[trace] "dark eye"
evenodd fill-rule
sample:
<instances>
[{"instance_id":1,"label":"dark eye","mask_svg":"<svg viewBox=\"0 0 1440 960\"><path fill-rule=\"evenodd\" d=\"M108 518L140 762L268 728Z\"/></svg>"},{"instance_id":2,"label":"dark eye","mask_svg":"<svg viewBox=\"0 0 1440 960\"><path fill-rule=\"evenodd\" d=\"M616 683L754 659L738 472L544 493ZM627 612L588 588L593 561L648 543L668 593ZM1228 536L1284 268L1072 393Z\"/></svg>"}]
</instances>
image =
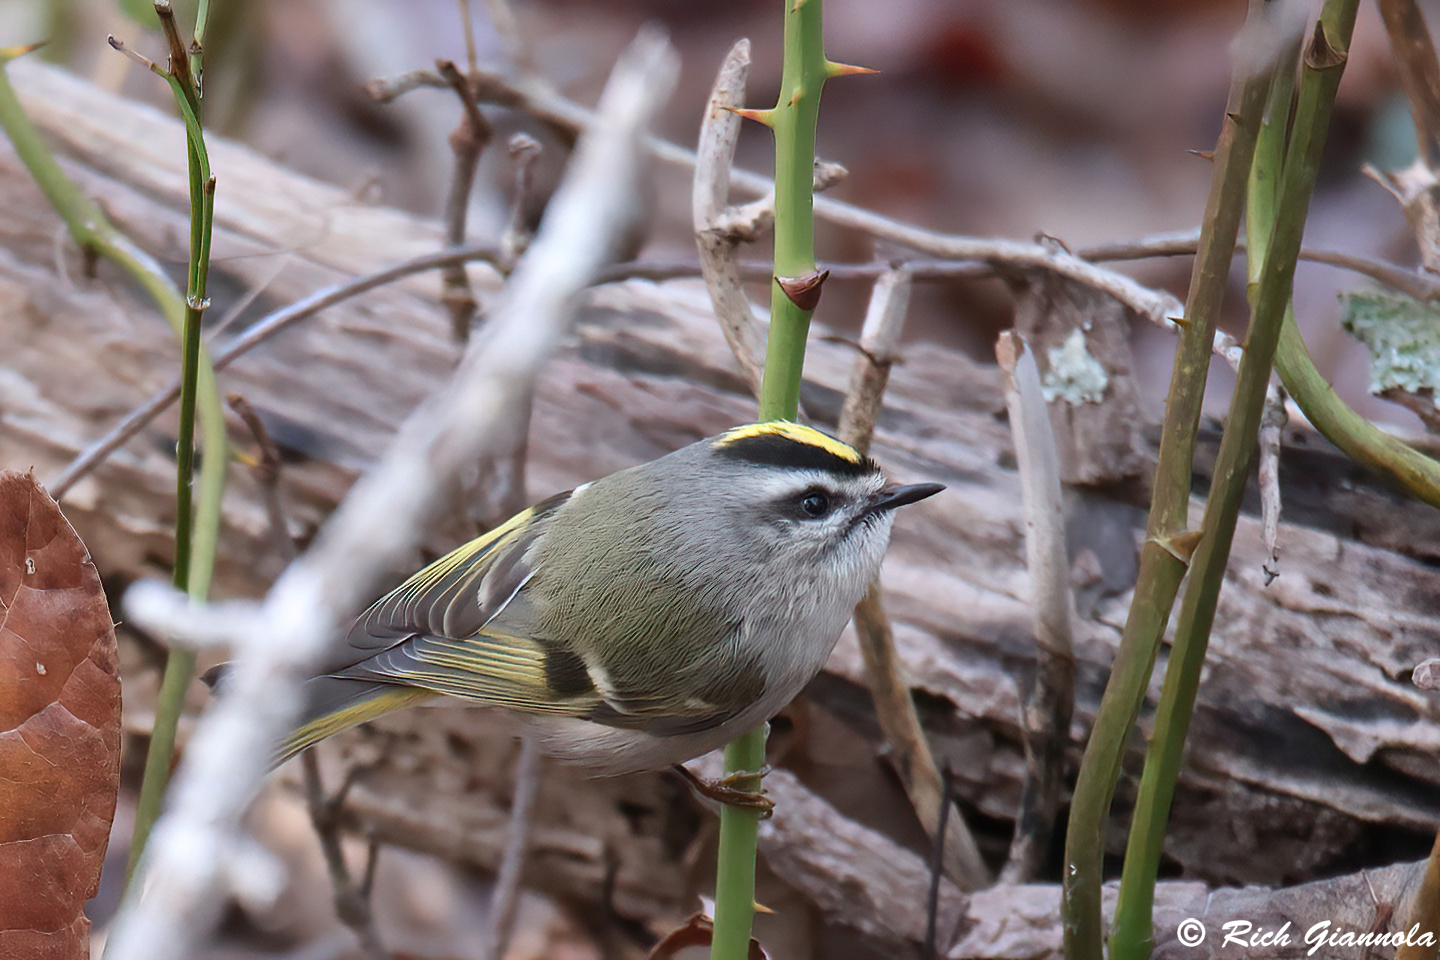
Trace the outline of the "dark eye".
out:
<instances>
[{"instance_id":1,"label":"dark eye","mask_svg":"<svg viewBox=\"0 0 1440 960\"><path fill-rule=\"evenodd\" d=\"M809 518L819 518L824 516L830 511L831 505L829 497L825 493L818 491L810 491L803 495L799 503L802 512Z\"/></svg>"}]
</instances>

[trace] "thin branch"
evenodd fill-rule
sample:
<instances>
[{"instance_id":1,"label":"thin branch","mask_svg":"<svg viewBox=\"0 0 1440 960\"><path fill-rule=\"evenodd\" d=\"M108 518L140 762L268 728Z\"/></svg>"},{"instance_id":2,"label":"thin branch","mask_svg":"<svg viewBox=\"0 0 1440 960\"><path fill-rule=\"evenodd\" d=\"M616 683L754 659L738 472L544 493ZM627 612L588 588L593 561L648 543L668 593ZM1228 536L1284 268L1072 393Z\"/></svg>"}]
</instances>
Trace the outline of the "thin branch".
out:
<instances>
[{"instance_id":1,"label":"thin branch","mask_svg":"<svg viewBox=\"0 0 1440 960\"><path fill-rule=\"evenodd\" d=\"M576 297L600 262L610 256L637 205L641 134L674 84L677 62L667 42L646 30L617 63L600 105L606 120L581 145L532 248L516 270L487 326L473 342L451 381L407 419L388 454L353 487L308 551L281 575L254 616L233 634L237 652L226 692L198 723L173 787L169 808L157 826L144 864L143 896L127 898L113 926L106 954L109 960L173 960L190 955L218 918L224 895L231 886L240 819L269 765L274 745L300 712L300 684L344 621L369 597L384 569L412 545L438 506L434 493L485 454L506 426L515 402L531 393L542 364L570 327Z\"/></svg>"},{"instance_id":2,"label":"thin branch","mask_svg":"<svg viewBox=\"0 0 1440 960\"><path fill-rule=\"evenodd\" d=\"M467 70L473 72L478 69L478 60L473 19L473 13L469 0L458 0L457 5L463 33L466 56Z\"/></svg>"},{"instance_id":3,"label":"thin branch","mask_svg":"<svg viewBox=\"0 0 1440 960\"><path fill-rule=\"evenodd\" d=\"M1440 276L1367 257L1342 252L1307 248L1301 251L1300 259L1354 272L1425 302L1440 299ZM997 276L997 268L992 262L924 258L853 263L821 263L819 268L829 272L832 280L876 280L898 262L902 262L914 281L981 279ZM1191 231L1077 249L1076 256L1094 263L1191 256L1196 253L1199 235ZM637 261L616 265L596 282L624 279L664 280L700 276L700 265L694 261ZM742 259L737 266L744 281L768 280L771 268L769 262ZM1245 240L1238 240L1234 252L1245 253Z\"/></svg>"},{"instance_id":4,"label":"thin branch","mask_svg":"<svg viewBox=\"0 0 1440 960\"><path fill-rule=\"evenodd\" d=\"M718 73L708 101L701 128L692 196L692 214L701 268L720 327L754 395L759 396L763 370L764 343L750 303L742 288L737 255L741 229L731 222L721 228L720 221L728 217L729 174L742 120L735 110L742 106L750 62L749 39L740 39L729 51Z\"/></svg>"},{"instance_id":5,"label":"thin branch","mask_svg":"<svg viewBox=\"0 0 1440 960\"><path fill-rule=\"evenodd\" d=\"M909 304L912 278L907 265L890 268L879 277L873 289L862 328L859 349L852 367L849 384L839 420L839 434L858 449L867 449L872 439L891 369L898 358L899 341Z\"/></svg>"},{"instance_id":6,"label":"thin branch","mask_svg":"<svg viewBox=\"0 0 1440 960\"><path fill-rule=\"evenodd\" d=\"M949 813L953 803L951 798L953 775L947 762L941 773L941 794L938 815L937 835L932 850L929 885L927 890L924 953L928 960L939 960L940 954L938 939L939 905L944 859L944 838L947 834Z\"/></svg>"},{"instance_id":7,"label":"thin branch","mask_svg":"<svg viewBox=\"0 0 1440 960\"><path fill-rule=\"evenodd\" d=\"M268 315L229 342L213 356L212 367L217 372L244 354L295 323L331 306L397 280L453 262L480 260L494 264L499 262L498 252L491 245L479 245L429 254L325 288ZM124 419L98 440L80 452L47 488L57 500L117 448L133 437L179 397L180 386L178 380L126 415Z\"/></svg>"},{"instance_id":8,"label":"thin branch","mask_svg":"<svg viewBox=\"0 0 1440 960\"><path fill-rule=\"evenodd\" d=\"M1074 608L1058 452L1033 353L1015 333L1002 333L995 353L1006 378L1006 402L1015 445L1027 531L1026 548L1037 655L1036 677L1022 708L1026 772L1015 831L1001 883L1032 882L1042 869L1059 809L1065 754L1074 707L1076 662L1073 647Z\"/></svg>"},{"instance_id":9,"label":"thin branch","mask_svg":"<svg viewBox=\"0 0 1440 960\"><path fill-rule=\"evenodd\" d=\"M454 159L443 217L447 246L456 247L464 245L471 194L479 158L492 135L492 129L474 99L470 85L451 61L436 61L437 71L460 100L462 111L460 123L449 137ZM450 313L453 338L462 343L468 340L477 308L477 303L464 263L456 262L442 268L442 302Z\"/></svg>"},{"instance_id":10,"label":"thin branch","mask_svg":"<svg viewBox=\"0 0 1440 960\"><path fill-rule=\"evenodd\" d=\"M542 756L532 737L521 739L521 749L516 763L515 785L509 822L506 831L506 843L490 901L489 922L480 953L483 960L501 960L505 956L512 933L519 900L521 878L533 823L532 816L537 796Z\"/></svg>"},{"instance_id":11,"label":"thin branch","mask_svg":"<svg viewBox=\"0 0 1440 960\"><path fill-rule=\"evenodd\" d=\"M252 466L252 472L260 489L276 553L288 562L298 553L294 539L290 534L279 490L281 463L278 449L259 416L244 397L238 393L227 395L227 404L242 420L256 442L259 454Z\"/></svg>"},{"instance_id":12,"label":"thin branch","mask_svg":"<svg viewBox=\"0 0 1440 960\"><path fill-rule=\"evenodd\" d=\"M1332 266L1361 274L1422 301L1430 301L1440 298L1440 276L1361 256L1341 252L1306 248L1301 250L1300 259ZM1193 230L1177 234L1166 234L1151 238L1095 246L1078 250L1077 255L1094 263L1193 255L1197 250L1199 234ZM1247 250L1245 239L1241 238L1236 242L1235 251L1240 254Z\"/></svg>"},{"instance_id":13,"label":"thin branch","mask_svg":"<svg viewBox=\"0 0 1440 960\"><path fill-rule=\"evenodd\" d=\"M508 153L514 165L512 200L506 228L502 236L500 247L505 264L511 264L524 253L534 236L525 223L526 208L534 188L534 166L542 151L540 143L527 134L518 133L512 136L508 144Z\"/></svg>"},{"instance_id":14,"label":"thin branch","mask_svg":"<svg viewBox=\"0 0 1440 960\"><path fill-rule=\"evenodd\" d=\"M315 749L304 751L301 757L307 807L325 859L332 883L334 904L337 916L356 936L365 955L372 960L390 960L390 954L379 937L370 903L369 879L373 869L370 865L375 855L368 852L366 872L361 882L356 882L344 855L340 825L340 813L346 796L355 778L356 768L349 769L340 788L331 797L325 794ZM372 839L370 851L378 850L378 845Z\"/></svg>"},{"instance_id":15,"label":"thin branch","mask_svg":"<svg viewBox=\"0 0 1440 960\"><path fill-rule=\"evenodd\" d=\"M1152 291L1125 276L1095 266L1061 249L1042 244L951 235L927 230L824 196L816 196L813 207L815 216L925 254L943 259L984 261L997 268L1050 270L1107 293L1156 323L1181 314L1180 302L1164 291ZM530 79L514 80L481 70L471 77L478 99L523 111L560 131L575 135L595 124L593 112ZM373 97L390 98L420 85L438 86L444 82L437 76L419 70L396 78L372 81L366 86ZM735 167L730 168L730 185L758 198L774 192L773 179ZM697 165L697 154L668 141L653 137L647 142L657 159L691 169Z\"/></svg>"}]
</instances>

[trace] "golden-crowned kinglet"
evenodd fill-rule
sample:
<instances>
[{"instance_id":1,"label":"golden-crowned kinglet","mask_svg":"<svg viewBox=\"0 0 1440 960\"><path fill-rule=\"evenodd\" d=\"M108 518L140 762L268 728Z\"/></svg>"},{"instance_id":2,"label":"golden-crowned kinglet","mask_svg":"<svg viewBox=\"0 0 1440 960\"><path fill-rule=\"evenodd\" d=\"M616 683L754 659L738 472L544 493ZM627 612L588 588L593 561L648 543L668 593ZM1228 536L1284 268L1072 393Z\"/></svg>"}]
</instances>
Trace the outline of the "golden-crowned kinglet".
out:
<instances>
[{"instance_id":1,"label":"golden-crowned kinglet","mask_svg":"<svg viewBox=\"0 0 1440 960\"><path fill-rule=\"evenodd\" d=\"M546 752L608 774L662 768L704 754L776 714L822 668L851 612L878 574L896 508L938 493L940 484L889 486L876 462L814 429L787 421L742 426L550 498L434 562L373 604L351 627L343 653L307 684L305 721L283 747L286 757L331 734L421 698L443 693L528 714Z\"/></svg>"}]
</instances>

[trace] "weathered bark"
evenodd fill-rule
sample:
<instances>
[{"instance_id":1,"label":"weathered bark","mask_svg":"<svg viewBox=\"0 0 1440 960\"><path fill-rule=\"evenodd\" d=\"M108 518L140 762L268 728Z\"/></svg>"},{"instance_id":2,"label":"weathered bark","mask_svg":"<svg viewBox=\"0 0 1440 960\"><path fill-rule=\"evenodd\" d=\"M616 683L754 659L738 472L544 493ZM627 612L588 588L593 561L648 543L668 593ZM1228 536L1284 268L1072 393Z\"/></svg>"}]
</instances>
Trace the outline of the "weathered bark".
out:
<instances>
[{"instance_id":1,"label":"weathered bark","mask_svg":"<svg viewBox=\"0 0 1440 960\"><path fill-rule=\"evenodd\" d=\"M1289 883L1365 859L1377 837L1423 856L1440 815L1440 705L1408 684L1408 669L1440 648L1440 573L1412 557L1436 557L1436 514L1377 490L1312 436L1304 440L1302 481L1287 489L1287 516L1305 521L1282 527L1283 575L1266 589L1258 520L1242 519L1200 698L1167 852L1188 875L1213 882ZM893 373L874 453L900 479L938 479L950 489L901 517L883 579L901 653L923 701L937 756L956 770L959 795L974 810L1002 822L1014 817L1022 773L1018 692L1033 660L1020 509L998 373L946 348L912 347ZM94 281L7 144L0 147L0 465L52 478L75 452L173 376L179 354L163 321L104 263ZM535 499L750 418L754 408L697 283L635 283L595 289L573 345L552 363L534 409L527 483ZM439 278L424 275L337 306L266 344L220 375L223 390L244 394L289 456L281 484L294 527L312 529L456 357L438 300ZM336 281L439 247L437 223L363 203L229 143L214 142L211 159L218 178L212 318L252 287L265 287L249 316ZM500 848L509 753L506 737L483 712L433 708L404 714L340 741L347 755L376 762L353 793L349 816L384 838L492 869ZM551 766L538 813L531 882L568 900L598 903L613 866L615 910L640 920L688 914L686 852L698 821L680 791L659 777L593 781ZM140 243L179 264L183 240L184 155L179 124L42 66L20 62L10 68L28 107L66 158L66 167ZM173 426L163 418L66 496L64 506L105 576L122 580L156 572L170 554ZM1124 615L1144 513L1133 504L1088 491L1073 500L1073 545L1082 571L1075 742L1087 732ZM280 568L252 482L238 467L228 494L216 593L256 596ZM857 650L847 638L810 696L864 734L873 733ZM849 347L816 339L811 348L803 406L824 425L837 418L850 363ZM786 854L783 818L766 834L772 869L802 891L826 879L818 859ZM914 942L914 926L855 908L839 918L884 938ZM460 521L431 539L436 550L468 532ZM496 285L488 269L472 269L482 300ZM902 837L911 813L899 804L887 814Z\"/></svg>"}]
</instances>

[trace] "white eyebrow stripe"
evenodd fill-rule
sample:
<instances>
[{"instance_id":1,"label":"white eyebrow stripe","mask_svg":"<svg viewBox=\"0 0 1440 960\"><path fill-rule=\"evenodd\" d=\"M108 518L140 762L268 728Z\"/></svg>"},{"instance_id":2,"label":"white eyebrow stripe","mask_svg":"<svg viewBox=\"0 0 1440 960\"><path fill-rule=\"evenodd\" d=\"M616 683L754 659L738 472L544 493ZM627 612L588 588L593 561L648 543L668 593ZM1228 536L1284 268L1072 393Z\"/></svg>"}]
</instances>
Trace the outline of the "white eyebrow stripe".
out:
<instances>
[{"instance_id":1,"label":"white eyebrow stripe","mask_svg":"<svg viewBox=\"0 0 1440 960\"><path fill-rule=\"evenodd\" d=\"M816 486L826 490L846 490L845 485L838 482L834 476L819 470L792 471L777 472L752 480L764 496L773 499L782 499L789 496L795 496Z\"/></svg>"}]
</instances>

